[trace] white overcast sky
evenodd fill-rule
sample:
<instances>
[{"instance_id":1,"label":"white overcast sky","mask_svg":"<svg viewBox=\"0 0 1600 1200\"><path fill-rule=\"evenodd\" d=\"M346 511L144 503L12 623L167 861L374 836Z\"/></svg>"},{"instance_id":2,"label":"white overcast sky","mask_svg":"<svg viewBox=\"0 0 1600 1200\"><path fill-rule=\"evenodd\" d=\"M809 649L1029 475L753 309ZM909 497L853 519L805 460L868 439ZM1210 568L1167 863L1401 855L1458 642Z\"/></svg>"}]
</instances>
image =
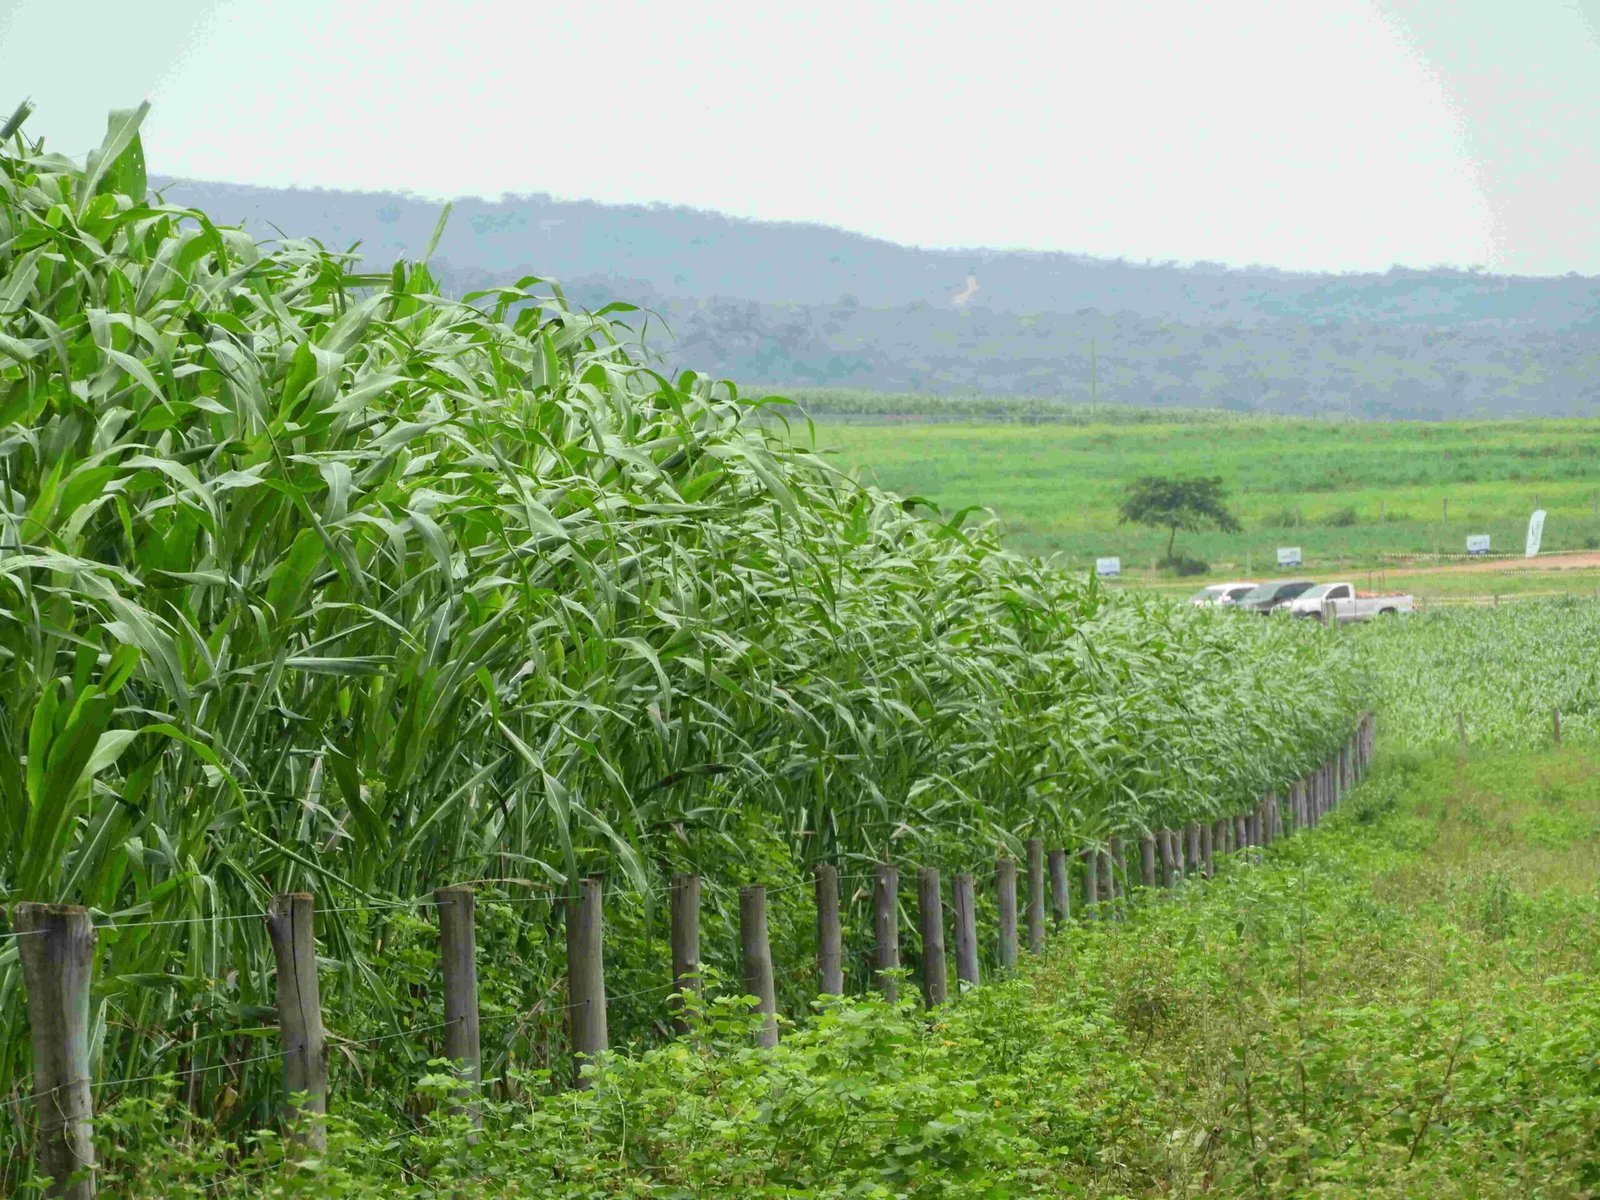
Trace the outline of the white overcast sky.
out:
<instances>
[{"instance_id":1,"label":"white overcast sky","mask_svg":"<svg viewBox=\"0 0 1600 1200\"><path fill-rule=\"evenodd\" d=\"M789 4L608 1L602 5L324 0L159 0L153 7L85 0L0 0L0 109L29 94L38 108L27 129L61 151L83 151L100 139L107 109L153 100L145 141L153 173L248 183L409 191L428 196L540 193L613 202L661 201L768 219L818 221L914 245L1019 247L1118 256L1337 270L1454 264L1533 274L1600 271L1600 0L1100 0L1010 4L821 0Z\"/></svg>"}]
</instances>

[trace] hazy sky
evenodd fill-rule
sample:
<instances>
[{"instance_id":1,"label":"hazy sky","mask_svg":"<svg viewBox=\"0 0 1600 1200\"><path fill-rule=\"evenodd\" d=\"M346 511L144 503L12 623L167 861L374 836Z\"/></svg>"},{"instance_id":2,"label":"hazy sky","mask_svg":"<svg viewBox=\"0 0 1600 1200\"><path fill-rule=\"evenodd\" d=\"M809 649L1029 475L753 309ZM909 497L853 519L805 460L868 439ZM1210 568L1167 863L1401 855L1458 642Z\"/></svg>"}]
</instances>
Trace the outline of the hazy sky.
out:
<instances>
[{"instance_id":1,"label":"hazy sky","mask_svg":"<svg viewBox=\"0 0 1600 1200\"><path fill-rule=\"evenodd\" d=\"M824 222L910 244L1057 249L1101 255L1347 270L1454 263L1522 273L1600 272L1600 0L1157 0L1026 5L842 0L781 4L610 1L600 6L340 0L163 0L154 8L96 1L0 0L0 109L29 94L39 107L27 128L58 150L80 152L100 140L106 110L153 99L145 140L152 172L247 183L399 190L434 196L543 192L615 202L661 201L762 218Z\"/></svg>"}]
</instances>

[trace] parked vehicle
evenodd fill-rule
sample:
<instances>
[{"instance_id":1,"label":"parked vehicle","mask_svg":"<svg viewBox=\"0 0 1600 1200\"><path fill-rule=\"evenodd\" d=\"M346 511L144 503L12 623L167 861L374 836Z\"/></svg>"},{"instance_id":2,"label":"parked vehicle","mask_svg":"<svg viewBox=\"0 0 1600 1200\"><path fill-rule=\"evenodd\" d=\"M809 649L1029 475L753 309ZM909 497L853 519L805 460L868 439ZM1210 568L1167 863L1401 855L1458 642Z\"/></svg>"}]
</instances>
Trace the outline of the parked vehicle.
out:
<instances>
[{"instance_id":1,"label":"parked vehicle","mask_svg":"<svg viewBox=\"0 0 1600 1200\"><path fill-rule=\"evenodd\" d=\"M1208 585L1192 596L1190 602L1196 606L1226 606L1234 603L1245 594L1257 586L1254 582L1232 582Z\"/></svg>"},{"instance_id":2,"label":"parked vehicle","mask_svg":"<svg viewBox=\"0 0 1600 1200\"><path fill-rule=\"evenodd\" d=\"M1270 581L1261 583L1235 601L1236 605L1243 609L1261 612L1269 612L1287 604L1315 586L1315 581L1300 579Z\"/></svg>"},{"instance_id":3,"label":"parked vehicle","mask_svg":"<svg viewBox=\"0 0 1600 1200\"><path fill-rule=\"evenodd\" d=\"M1343 581L1318 585L1308 590L1290 602L1289 609L1293 615L1321 620L1332 618L1342 623L1372 619L1378 616L1414 612L1414 597L1408 594L1357 591L1351 583Z\"/></svg>"}]
</instances>

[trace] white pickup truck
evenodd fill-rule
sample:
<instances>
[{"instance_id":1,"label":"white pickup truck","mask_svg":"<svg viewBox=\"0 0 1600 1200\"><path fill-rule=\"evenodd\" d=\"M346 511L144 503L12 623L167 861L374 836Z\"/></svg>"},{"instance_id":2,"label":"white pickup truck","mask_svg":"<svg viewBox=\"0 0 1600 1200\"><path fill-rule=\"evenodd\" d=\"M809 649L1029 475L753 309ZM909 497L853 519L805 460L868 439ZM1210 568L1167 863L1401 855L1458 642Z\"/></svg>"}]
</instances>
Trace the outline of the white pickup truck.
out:
<instances>
[{"instance_id":1,"label":"white pickup truck","mask_svg":"<svg viewBox=\"0 0 1600 1200\"><path fill-rule=\"evenodd\" d=\"M1359 592L1348 582L1336 582L1316 585L1290 602L1288 608L1292 616L1326 620L1330 617L1342 623L1414 611L1414 598L1410 594Z\"/></svg>"}]
</instances>

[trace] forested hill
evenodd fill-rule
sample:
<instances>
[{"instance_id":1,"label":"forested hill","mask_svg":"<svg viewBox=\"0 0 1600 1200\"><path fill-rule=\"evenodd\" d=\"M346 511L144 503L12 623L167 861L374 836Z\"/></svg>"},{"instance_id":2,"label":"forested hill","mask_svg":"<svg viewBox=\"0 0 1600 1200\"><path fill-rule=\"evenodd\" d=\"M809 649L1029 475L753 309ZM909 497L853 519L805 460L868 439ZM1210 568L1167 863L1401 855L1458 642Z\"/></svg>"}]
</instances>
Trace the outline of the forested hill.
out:
<instances>
[{"instance_id":1,"label":"forested hill","mask_svg":"<svg viewBox=\"0 0 1600 1200\"><path fill-rule=\"evenodd\" d=\"M678 340L658 342L673 363L769 385L837 385L878 390L1088 396L1092 377L1110 402L1382 417L1600 413L1600 278L1510 278L1454 269L1395 269L1382 274L1317 275L1215 265L1143 264L1037 252L914 249L817 225L754 222L684 208L604 205L529 195L500 201L458 200L433 260L448 289L461 292L532 273L561 280L582 303L627 298L664 316ZM342 246L357 242L372 267L422 254L439 215L439 203L395 194L276 189L180 181L166 195L269 238L277 230Z\"/></svg>"}]
</instances>

